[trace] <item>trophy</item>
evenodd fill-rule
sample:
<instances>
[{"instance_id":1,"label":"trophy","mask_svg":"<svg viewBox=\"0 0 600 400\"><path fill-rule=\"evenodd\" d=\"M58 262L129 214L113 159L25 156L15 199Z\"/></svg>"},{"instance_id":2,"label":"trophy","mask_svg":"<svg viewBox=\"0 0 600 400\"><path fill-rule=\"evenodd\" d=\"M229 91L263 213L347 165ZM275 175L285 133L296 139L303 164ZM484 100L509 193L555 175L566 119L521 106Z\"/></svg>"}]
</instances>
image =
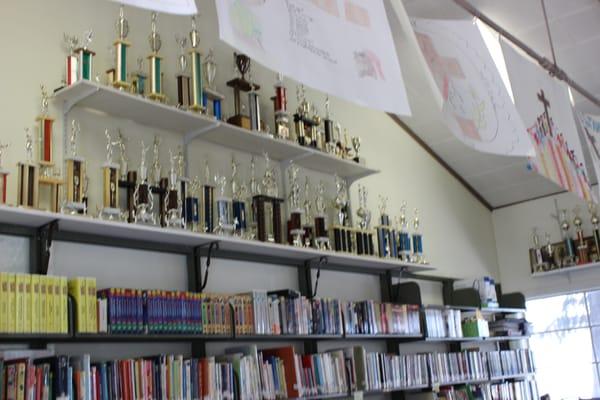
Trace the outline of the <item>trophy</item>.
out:
<instances>
[{"instance_id":1,"label":"trophy","mask_svg":"<svg viewBox=\"0 0 600 400\"><path fill-rule=\"evenodd\" d=\"M235 234L239 236L244 236L247 228L246 207L245 196L246 198L246 189L245 185L240 185L237 176L239 164L235 162L235 160L232 156L232 174L231 179L232 201L233 218L235 225Z\"/></svg>"},{"instance_id":2,"label":"trophy","mask_svg":"<svg viewBox=\"0 0 600 400\"><path fill-rule=\"evenodd\" d=\"M227 122L241 127L247 129L253 129L252 119L242 113L242 108L240 92L250 92L249 97L250 100L255 99L256 103L251 102L250 106L251 110L251 114L254 114L254 125L261 125L257 122L259 119L259 109L253 109L253 106L258 107L258 95L256 94L256 90L260 89L260 86L248 81L245 76L249 71L251 63L250 58L245 55L234 53L234 64L240 76L233 79L227 82L227 85L234 89L234 103L235 115L229 118Z\"/></svg>"},{"instance_id":3,"label":"trophy","mask_svg":"<svg viewBox=\"0 0 600 400\"><path fill-rule=\"evenodd\" d=\"M554 247L551 241L551 236L547 233L545 233L545 237L546 243L543 249L542 253L542 257L544 262L544 266L545 266L547 270L554 269L557 264L555 260Z\"/></svg>"},{"instance_id":4,"label":"trophy","mask_svg":"<svg viewBox=\"0 0 600 400\"><path fill-rule=\"evenodd\" d=\"M231 199L225 196L225 189L227 182L227 178L219 174L214 176L215 185L217 186L219 194L216 199L217 225L215 228L214 233L222 235L225 234L232 235L235 228L235 223L232 219L231 214L231 206L232 202Z\"/></svg>"},{"instance_id":5,"label":"trophy","mask_svg":"<svg viewBox=\"0 0 600 400\"><path fill-rule=\"evenodd\" d=\"M395 230L391 226L390 217L386 212L388 199L380 195L379 197L380 203L379 207L380 213L380 219L379 224L376 228L378 243L378 252L380 257L385 258L398 258L398 253L397 238Z\"/></svg>"},{"instance_id":6,"label":"trophy","mask_svg":"<svg viewBox=\"0 0 600 400\"><path fill-rule=\"evenodd\" d=\"M74 119L71 125L70 146L70 151L71 155L66 160L66 190L65 201L62 206L61 212L70 214L87 213L87 206L85 200L85 191L84 189L86 177L86 168L85 159L79 156L77 152L77 138L81 131L79 123Z\"/></svg>"},{"instance_id":7,"label":"trophy","mask_svg":"<svg viewBox=\"0 0 600 400\"><path fill-rule=\"evenodd\" d=\"M9 174L8 170L2 168L2 157L5 150L10 146L7 144L0 144L0 204L6 204L7 181L7 178Z\"/></svg>"},{"instance_id":8,"label":"trophy","mask_svg":"<svg viewBox=\"0 0 600 400\"><path fill-rule=\"evenodd\" d=\"M255 164L254 156L252 155L250 163L250 175L251 175L249 188L250 196L249 202L251 206L250 224L248 232L248 239L255 239L257 235L257 214L254 203L252 200L254 197L260 195L260 185L256 179Z\"/></svg>"},{"instance_id":9,"label":"trophy","mask_svg":"<svg viewBox=\"0 0 600 400\"><path fill-rule=\"evenodd\" d=\"M151 18L151 33L149 36L149 42L151 50L151 54L147 57L149 65L149 75L150 79L149 84L150 84L148 97L153 100L157 100L162 102L166 99L162 89L162 71L161 66L162 58L158 54L162 44L160 36L156 29L157 17L157 13L153 11Z\"/></svg>"},{"instance_id":10,"label":"trophy","mask_svg":"<svg viewBox=\"0 0 600 400\"><path fill-rule=\"evenodd\" d=\"M212 233L214 230L214 214L213 210L214 198L214 186L210 186L210 170L207 160L205 163L205 183L202 189L202 203L203 217L203 231L205 232Z\"/></svg>"},{"instance_id":11,"label":"trophy","mask_svg":"<svg viewBox=\"0 0 600 400\"><path fill-rule=\"evenodd\" d=\"M325 191L325 184L321 181L317 188L317 194L315 202L316 213L314 220L314 240L316 248L320 250L330 250L330 241L326 227L326 214Z\"/></svg>"},{"instance_id":12,"label":"trophy","mask_svg":"<svg viewBox=\"0 0 600 400\"><path fill-rule=\"evenodd\" d=\"M170 159L169 182L167 193L164 199L165 220L164 222L166 227L175 228L185 228L185 222L183 214L182 216L183 203L182 199L184 196L180 193L178 185L180 181L178 177L178 169L176 168L176 164L180 159L180 155L178 154L174 156L171 150L169 150Z\"/></svg>"},{"instance_id":13,"label":"trophy","mask_svg":"<svg viewBox=\"0 0 600 400\"><path fill-rule=\"evenodd\" d=\"M275 176L275 172L270 165L270 159L267 153L265 153L265 172L263 177L261 186L265 194L260 194L253 196L253 208L255 211L255 215L257 226L257 239L264 242L269 242L282 243L282 236L281 207L282 199L278 198L278 190Z\"/></svg>"},{"instance_id":14,"label":"trophy","mask_svg":"<svg viewBox=\"0 0 600 400\"><path fill-rule=\"evenodd\" d=\"M277 76L277 80L275 84L275 95L272 99L274 104L275 137L283 139L290 139L289 120L289 116L287 110L287 90L283 83L283 75L279 73Z\"/></svg>"},{"instance_id":15,"label":"trophy","mask_svg":"<svg viewBox=\"0 0 600 400\"><path fill-rule=\"evenodd\" d=\"M137 70L133 74L133 78L131 88L131 92L138 95L145 96L145 85L147 77L146 73L144 72L144 68L143 64L144 60L142 57L137 57Z\"/></svg>"},{"instance_id":16,"label":"trophy","mask_svg":"<svg viewBox=\"0 0 600 400\"><path fill-rule=\"evenodd\" d=\"M302 226L302 219L303 211L299 203L300 187L297 181L297 176L299 169L292 161L288 168L288 176L290 187L290 192L288 198L288 202L290 213L290 219L288 222L288 238L289 244L298 247L304 246L304 236L305 232Z\"/></svg>"},{"instance_id":17,"label":"trophy","mask_svg":"<svg viewBox=\"0 0 600 400\"><path fill-rule=\"evenodd\" d=\"M371 213L367 206L367 198L368 192L366 187L359 185L358 191L359 201L359 208L357 209L358 223L358 228L355 233L356 249L357 254L362 255L374 255L375 253L373 238L373 234L370 229Z\"/></svg>"},{"instance_id":18,"label":"trophy","mask_svg":"<svg viewBox=\"0 0 600 400\"><path fill-rule=\"evenodd\" d=\"M582 226L583 221L580 216L581 211L579 206L574 207L574 216L573 225L575 226L577 241L576 239L577 255L577 264L579 265L589 263L588 247L584 237Z\"/></svg>"},{"instance_id":19,"label":"trophy","mask_svg":"<svg viewBox=\"0 0 600 400\"><path fill-rule=\"evenodd\" d=\"M410 262L411 248L411 240L410 235L408 229L408 223L406 213L406 209L407 205L406 202L403 202L400 210L401 212L400 214L398 230L399 230L398 239L398 251L400 259L406 262Z\"/></svg>"},{"instance_id":20,"label":"trophy","mask_svg":"<svg viewBox=\"0 0 600 400\"><path fill-rule=\"evenodd\" d=\"M417 208L414 209L413 228L412 239L413 249L413 253L412 257L411 262L416 263L426 264L425 257L424 259L423 252L422 239L422 235L419 230L420 224L419 212Z\"/></svg>"},{"instance_id":21,"label":"trophy","mask_svg":"<svg viewBox=\"0 0 600 400\"><path fill-rule=\"evenodd\" d=\"M161 140L159 136L155 135L153 143L153 163L151 167L151 173L149 181L150 184L156 186L160 186L160 182L162 173L162 169L160 163L159 155L160 145Z\"/></svg>"},{"instance_id":22,"label":"trophy","mask_svg":"<svg viewBox=\"0 0 600 400\"><path fill-rule=\"evenodd\" d=\"M302 227L304 231L304 247L314 247L316 244L315 240L313 223L312 210L312 202L310 196L310 183L309 178L307 175L305 178L304 192L303 211L305 217L305 221Z\"/></svg>"},{"instance_id":23,"label":"trophy","mask_svg":"<svg viewBox=\"0 0 600 400\"><path fill-rule=\"evenodd\" d=\"M337 175L334 176L336 188L336 196L334 202L334 206L336 210L336 220L332 228L333 233L334 251L352 252L352 231L348 226L347 204L348 200L346 182Z\"/></svg>"},{"instance_id":24,"label":"trophy","mask_svg":"<svg viewBox=\"0 0 600 400\"><path fill-rule=\"evenodd\" d=\"M179 72L176 76L177 86L177 95L178 101L177 106L187 110L191 104L190 89L190 77L186 73L188 61L185 52L185 48L187 44L187 38L176 35L175 39L180 49L180 54L178 58L178 62Z\"/></svg>"},{"instance_id":25,"label":"trophy","mask_svg":"<svg viewBox=\"0 0 600 400\"><path fill-rule=\"evenodd\" d=\"M202 69L201 54L198 50L199 40L199 34L196 28L196 17L192 15L191 24L191 30L189 34L189 38L191 47L189 51L191 62L191 82L188 77L188 95L189 97L188 108L193 111L204 111L203 100L203 76Z\"/></svg>"},{"instance_id":26,"label":"trophy","mask_svg":"<svg viewBox=\"0 0 600 400\"><path fill-rule=\"evenodd\" d=\"M90 29L86 31L85 30L82 42L82 47L75 50L75 53L78 54L79 63L78 76L78 80L93 80L93 57L95 56L95 52L91 51L89 48L93 38L93 31L94 30Z\"/></svg>"},{"instance_id":27,"label":"trophy","mask_svg":"<svg viewBox=\"0 0 600 400\"><path fill-rule=\"evenodd\" d=\"M532 238L533 248L533 255L534 257L532 269L532 273L538 272L546 270L542 253L542 248L541 250L539 235L536 227L534 227L531 238Z\"/></svg>"},{"instance_id":28,"label":"trophy","mask_svg":"<svg viewBox=\"0 0 600 400\"><path fill-rule=\"evenodd\" d=\"M353 151L353 160L357 163L363 163L363 161L360 157L359 155L359 151L361 146L361 141L360 137L356 136L355 136L351 138L351 142Z\"/></svg>"},{"instance_id":29,"label":"trophy","mask_svg":"<svg viewBox=\"0 0 600 400\"><path fill-rule=\"evenodd\" d=\"M200 228L200 209L199 207L200 182L198 177L196 177L190 182L189 189L187 195L185 199L185 224L188 229L194 232L199 232Z\"/></svg>"},{"instance_id":30,"label":"trophy","mask_svg":"<svg viewBox=\"0 0 600 400\"><path fill-rule=\"evenodd\" d=\"M78 81L79 77L78 66L79 68L79 61L75 51L79 44L79 38L73 35L69 35L63 32L63 40L66 47L68 51L68 54L66 59L65 80L66 85L69 86Z\"/></svg>"},{"instance_id":31,"label":"trophy","mask_svg":"<svg viewBox=\"0 0 600 400\"><path fill-rule=\"evenodd\" d=\"M204 61L203 66L204 77L206 84L203 89L203 94L202 103L205 111L208 111L209 101L212 102L212 112L215 119L220 120L222 119L222 101L225 97L223 95L216 91L215 84L217 69L217 65L214 59L213 49L210 49Z\"/></svg>"},{"instance_id":32,"label":"trophy","mask_svg":"<svg viewBox=\"0 0 600 400\"><path fill-rule=\"evenodd\" d=\"M124 16L124 6L121 4L119 11L119 17L115 25L118 38L114 43L115 61L115 69L114 78L112 83L116 88L123 89L127 89L131 86L127 81L127 50L131 44L125 40L128 34L129 30L128 20Z\"/></svg>"},{"instance_id":33,"label":"trophy","mask_svg":"<svg viewBox=\"0 0 600 400\"><path fill-rule=\"evenodd\" d=\"M141 143L141 157L139 171L139 179L136 183L135 189L133 195L134 217L134 222L139 224L156 225L156 219L153 211L154 201L149 184L146 163L146 154L149 148L144 146L143 140Z\"/></svg>"},{"instance_id":34,"label":"trophy","mask_svg":"<svg viewBox=\"0 0 600 400\"><path fill-rule=\"evenodd\" d=\"M119 165L113 162L112 158L114 146L118 145L118 141L113 142L108 129L105 130L106 144L106 160L102 167L103 179L103 207L100 211L98 216L100 219L117 220L121 220L121 211L119 207L119 194L118 189L119 169Z\"/></svg>"},{"instance_id":35,"label":"trophy","mask_svg":"<svg viewBox=\"0 0 600 400\"><path fill-rule=\"evenodd\" d=\"M568 219L567 212L566 208L560 211L560 223L561 233L564 244L564 251L560 267L565 267L570 266L575 264L576 258L573 241L569 234L570 225Z\"/></svg>"},{"instance_id":36,"label":"trophy","mask_svg":"<svg viewBox=\"0 0 600 400\"><path fill-rule=\"evenodd\" d=\"M597 213L597 205L590 201L588 204L588 209L591 217L590 221L592 225L593 229L593 236L595 248L595 252L591 254L595 254L594 261L598 261L600 258L600 235L599 226L600 220Z\"/></svg>"},{"instance_id":37,"label":"trophy","mask_svg":"<svg viewBox=\"0 0 600 400\"><path fill-rule=\"evenodd\" d=\"M304 85L300 85L297 89L297 93L298 107L297 111L294 115L294 121L297 141L301 145L316 148L323 148L322 140L318 140L318 127L321 121L315 109L306 99Z\"/></svg>"},{"instance_id":38,"label":"trophy","mask_svg":"<svg viewBox=\"0 0 600 400\"><path fill-rule=\"evenodd\" d=\"M337 143L336 142L335 137L334 122L331 118L330 113L330 101L327 95L325 102L325 108L326 112L324 122L324 133L325 147L325 151L330 154L336 154Z\"/></svg>"}]
</instances>

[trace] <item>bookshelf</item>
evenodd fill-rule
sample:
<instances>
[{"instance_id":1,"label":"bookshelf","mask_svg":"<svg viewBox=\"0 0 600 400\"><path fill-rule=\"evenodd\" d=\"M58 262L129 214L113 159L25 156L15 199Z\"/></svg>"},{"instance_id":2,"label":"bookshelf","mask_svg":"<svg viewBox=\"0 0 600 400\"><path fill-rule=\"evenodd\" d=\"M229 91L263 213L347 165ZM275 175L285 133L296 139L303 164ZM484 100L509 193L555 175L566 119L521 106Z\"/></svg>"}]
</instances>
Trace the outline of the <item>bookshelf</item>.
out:
<instances>
[{"instance_id":1,"label":"bookshelf","mask_svg":"<svg viewBox=\"0 0 600 400\"><path fill-rule=\"evenodd\" d=\"M534 272L530 274L534 278L541 278L549 276L565 275L569 276L573 272L595 269L600 267L600 262L594 262L592 263L583 264L579 265L575 265L568 267L559 268L547 271L538 272Z\"/></svg>"}]
</instances>

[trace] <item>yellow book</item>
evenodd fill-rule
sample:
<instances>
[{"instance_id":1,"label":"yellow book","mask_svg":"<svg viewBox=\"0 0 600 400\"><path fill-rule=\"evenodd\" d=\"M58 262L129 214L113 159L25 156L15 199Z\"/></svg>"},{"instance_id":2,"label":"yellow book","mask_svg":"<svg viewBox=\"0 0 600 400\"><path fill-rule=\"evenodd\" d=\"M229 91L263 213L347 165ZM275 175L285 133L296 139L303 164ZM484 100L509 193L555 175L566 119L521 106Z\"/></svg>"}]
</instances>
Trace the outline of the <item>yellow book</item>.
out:
<instances>
[{"instance_id":1,"label":"yellow book","mask_svg":"<svg viewBox=\"0 0 600 400\"><path fill-rule=\"evenodd\" d=\"M62 305L60 299L62 290L60 284L60 277L54 276L52 280L54 287L53 296L54 312L52 326L53 329L52 332L56 333L60 332L62 325Z\"/></svg>"},{"instance_id":2,"label":"yellow book","mask_svg":"<svg viewBox=\"0 0 600 400\"><path fill-rule=\"evenodd\" d=\"M23 329L25 333L32 333L32 321L31 317L32 307L32 296L31 275L27 274L23 276L24 289L23 304L23 316L24 324Z\"/></svg>"},{"instance_id":3,"label":"yellow book","mask_svg":"<svg viewBox=\"0 0 600 400\"><path fill-rule=\"evenodd\" d=\"M60 277L60 300L62 312L61 315L61 320L60 333L68 333L68 296L67 277Z\"/></svg>"},{"instance_id":4,"label":"yellow book","mask_svg":"<svg viewBox=\"0 0 600 400\"><path fill-rule=\"evenodd\" d=\"M40 275L33 274L35 275L31 275L31 333L37 333L41 331L40 326L40 314L39 310L40 306Z\"/></svg>"},{"instance_id":5,"label":"yellow book","mask_svg":"<svg viewBox=\"0 0 600 400\"><path fill-rule=\"evenodd\" d=\"M17 387L16 391L17 395L16 399L25 399L26 373L26 364L24 363L18 363L17 366Z\"/></svg>"},{"instance_id":6,"label":"yellow book","mask_svg":"<svg viewBox=\"0 0 600 400\"><path fill-rule=\"evenodd\" d=\"M8 298L9 294L8 285L8 274L4 272L0 272L0 332L8 332Z\"/></svg>"},{"instance_id":7,"label":"yellow book","mask_svg":"<svg viewBox=\"0 0 600 400\"><path fill-rule=\"evenodd\" d=\"M86 280L86 284L87 296L86 300L87 304L87 331L93 333L97 333L98 330L97 325L97 313L96 278L87 277Z\"/></svg>"},{"instance_id":8,"label":"yellow book","mask_svg":"<svg viewBox=\"0 0 600 400\"><path fill-rule=\"evenodd\" d=\"M15 279L15 285L16 289L15 294L15 333L24 333L24 309L25 285L24 274L16 274Z\"/></svg>"},{"instance_id":9,"label":"yellow book","mask_svg":"<svg viewBox=\"0 0 600 400\"><path fill-rule=\"evenodd\" d=\"M53 321L55 317L54 310L54 284L52 276L47 276L46 279L46 320L45 331L49 333L53 333Z\"/></svg>"},{"instance_id":10,"label":"yellow book","mask_svg":"<svg viewBox=\"0 0 600 400\"><path fill-rule=\"evenodd\" d=\"M87 316L86 308L87 310L86 297L85 282L84 278L76 278L68 280L68 292L73 298L75 303L74 306L74 315L76 319L74 328L76 332L81 333L87 332Z\"/></svg>"},{"instance_id":11,"label":"yellow book","mask_svg":"<svg viewBox=\"0 0 600 400\"><path fill-rule=\"evenodd\" d=\"M39 306L38 310L39 314L39 329L41 333L47 333L47 325L48 313L47 315L48 307L47 305L48 301L48 276L44 275L39 275L40 285Z\"/></svg>"}]
</instances>

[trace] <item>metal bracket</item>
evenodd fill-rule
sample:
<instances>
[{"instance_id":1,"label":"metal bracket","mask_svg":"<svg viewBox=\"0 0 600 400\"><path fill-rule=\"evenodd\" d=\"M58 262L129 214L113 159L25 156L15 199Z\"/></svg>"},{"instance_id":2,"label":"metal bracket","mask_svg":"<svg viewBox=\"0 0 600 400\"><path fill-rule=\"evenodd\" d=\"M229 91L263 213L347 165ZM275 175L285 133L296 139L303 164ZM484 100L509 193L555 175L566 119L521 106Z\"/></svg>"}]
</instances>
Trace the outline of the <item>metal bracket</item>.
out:
<instances>
[{"instance_id":1,"label":"metal bracket","mask_svg":"<svg viewBox=\"0 0 600 400\"><path fill-rule=\"evenodd\" d=\"M213 241L207 244L195 247L193 251L193 255L195 262L194 268L195 272L196 282L196 287L198 292L203 292L208 282L209 269L211 262L213 249L219 250L219 241ZM208 245L208 250L206 256L206 266L203 279L201 272L201 256L200 251L207 247Z\"/></svg>"},{"instance_id":2,"label":"metal bracket","mask_svg":"<svg viewBox=\"0 0 600 400\"><path fill-rule=\"evenodd\" d=\"M221 124L219 121L215 121L204 127L187 133L185 134L183 142L184 146L186 146L198 137L214 129L218 128Z\"/></svg>"},{"instance_id":3,"label":"metal bracket","mask_svg":"<svg viewBox=\"0 0 600 400\"><path fill-rule=\"evenodd\" d=\"M317 271L314 288L310 288L310 297L311 299L316 297L318 290L318 286L321 273L321 267L324 265L328 264L328 260L327 256L322 256L318 259L317 264ZM308 270L307 274L308 273L310 273L311 269L311 265L314 260L310 260L306 263Z\"/></svg>"},{"instance_id":4,"label":"metal bracket","mask_svg":"<svg viewBox=\"0 0 600 400\"><path fill-rule=\"evenodd\" d=\"M48 271L50 256L50 252L54 235L58 230L59 220L53 220L47 224L39 227L35 240L39 241L38 242L38 258L37 273L45 275Z\"/></svg>"}]
</instances>

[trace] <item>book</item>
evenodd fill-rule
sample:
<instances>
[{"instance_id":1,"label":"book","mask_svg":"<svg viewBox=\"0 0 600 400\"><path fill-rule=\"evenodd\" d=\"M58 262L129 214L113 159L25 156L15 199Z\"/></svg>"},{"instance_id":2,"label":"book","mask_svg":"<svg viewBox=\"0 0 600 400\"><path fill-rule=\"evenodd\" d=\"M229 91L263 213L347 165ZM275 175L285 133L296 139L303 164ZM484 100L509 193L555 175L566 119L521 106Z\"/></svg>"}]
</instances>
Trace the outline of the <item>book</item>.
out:
<instances>
[{"instance_id":1,"label":"book","mask_svg":"<svg viewBox=\"0 0 600 400\"><path fill-rule=\"evenodd\" d=\"M86 294L85 299L87 310L86 332L93 333L98 333L97 316L97 307L96 284L96 278L89 277L85 279L85 286Z\"/></svg>"},{"instance_id":2,"label":"book","mask_svg":"<svg viewBox=\"0 0 600 400\"><path fill-rule=\"evenodd\" d=\"M25 300L25 294L26 276L28 275L22 274L15 274L15 284L14 315L15 323L14 321L15 328L14 332L19 333L24 333L25 317L25 311L24 309L26 301Z\"/></svg>"},{"instance_id":3,"label":"book","mask_svg":"<svg viewBox=\"0 0 600 400\"><path fill-rule=\"evenodd\" d=\"M4 272L0 272L0 332L9 332L9 299L10 295L9 284L9 274Z\"/></svg>"},{"instance_id":4,"label":"book","mask_svg":"<svg viewBox=\"0 0 600 400\"><path fill-rule=\"evenodd\" d=\"M87 312L88 308L87 301L86 283L85 278L74 278L68 280L68 293L74 299L75 331L79 333L84 333L88 332L87 320L88 322Z\"/></svg>"}]
</instances>

